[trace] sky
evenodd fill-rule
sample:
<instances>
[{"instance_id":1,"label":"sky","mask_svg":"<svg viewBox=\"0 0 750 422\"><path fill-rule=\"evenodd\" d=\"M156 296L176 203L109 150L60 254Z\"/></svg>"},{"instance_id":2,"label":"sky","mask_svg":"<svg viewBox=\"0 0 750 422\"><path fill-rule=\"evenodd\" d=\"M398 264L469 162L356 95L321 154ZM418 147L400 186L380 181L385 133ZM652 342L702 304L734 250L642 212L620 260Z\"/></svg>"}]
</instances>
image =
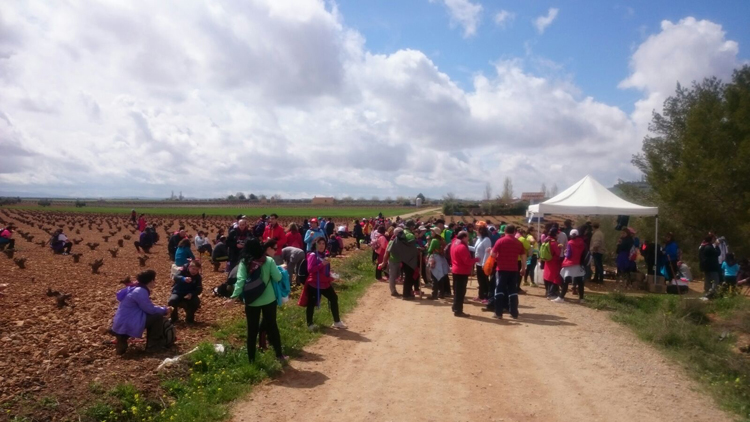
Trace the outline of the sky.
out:
<instances>
[{"instance_id":1,"label":"sky","mask_svg":"<svg viewBox=\"0 0 750 422\"><path fill-rule=\"evenodd\" d=\"M0 11L0 193L81 197L168 197L173 190L189 197L221 197L239 192L295 198L318 196L387 197L424 195L435 198L451 193L463 198L481 198L488 183L497 196L506 177L512 178L515 194L556 185L562 190L589 173L606 185L642 177L629 161L639 151L651 118L680 82L683 86L712 75L728 82L733 70L748 63L750 1L738 0L715 2L682 0L640 1L339 0L115 1L37 1L7 2Z\"/></svg>"}]
</instances>

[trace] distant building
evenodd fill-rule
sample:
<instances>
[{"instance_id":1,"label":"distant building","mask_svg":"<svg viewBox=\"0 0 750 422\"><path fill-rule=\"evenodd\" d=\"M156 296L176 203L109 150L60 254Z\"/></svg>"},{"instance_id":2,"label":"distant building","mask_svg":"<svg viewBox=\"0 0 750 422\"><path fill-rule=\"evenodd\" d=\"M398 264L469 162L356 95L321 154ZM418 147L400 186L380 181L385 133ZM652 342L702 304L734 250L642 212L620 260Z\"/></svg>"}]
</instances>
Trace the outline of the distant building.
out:
<instances>
[{"instance_id":1,"label":"distant building","mask_svg":"<svg viewBox=\"0 0 750 422\"><path fill-rule=\"evenodd\" d=\"M543 192L523 192L520 199L523 201L528 202L532 204L537 204L535 203L543 202L545 198L545 193Z\"/></svg>"},{"instance_id":2,"label":"distant building","mask_svg":"<svg viewBox=\"0 0 750 422\"><path fill-rule=\"evenodd\" d=\"M313 205L330 205L334 204L334 198L332 197L314 197L311 201Z\"/></svg>"}]
</instances>

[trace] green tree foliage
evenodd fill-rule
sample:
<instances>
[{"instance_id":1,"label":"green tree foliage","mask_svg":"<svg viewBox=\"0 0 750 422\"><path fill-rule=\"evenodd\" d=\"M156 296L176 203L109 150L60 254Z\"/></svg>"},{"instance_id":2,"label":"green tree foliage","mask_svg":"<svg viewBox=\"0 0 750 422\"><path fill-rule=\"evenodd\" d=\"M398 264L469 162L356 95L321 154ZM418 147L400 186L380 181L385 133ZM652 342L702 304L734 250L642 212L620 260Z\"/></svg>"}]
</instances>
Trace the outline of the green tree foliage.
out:
<instances>
[{"instance_id":1,"label":"green tree foliage","mask_svg":"<svg viewBox=\"0 0 750 422\"><path fill-rule=\"evenodd\" d=\"M680 238L683 250L694 250L701 238L709 231L725 236L734 250L744 256L750 253L750 162L750 67L745 66L734 73L730 84L711 78L695 84L689 89L678 85L676 93L665 102L663 113L654 113L650 128L652 134L644 139L642 153L633 156L633 162L644 174L652 189L644 195L660 208L660 220Z\"/></svg>"}]
</instances>

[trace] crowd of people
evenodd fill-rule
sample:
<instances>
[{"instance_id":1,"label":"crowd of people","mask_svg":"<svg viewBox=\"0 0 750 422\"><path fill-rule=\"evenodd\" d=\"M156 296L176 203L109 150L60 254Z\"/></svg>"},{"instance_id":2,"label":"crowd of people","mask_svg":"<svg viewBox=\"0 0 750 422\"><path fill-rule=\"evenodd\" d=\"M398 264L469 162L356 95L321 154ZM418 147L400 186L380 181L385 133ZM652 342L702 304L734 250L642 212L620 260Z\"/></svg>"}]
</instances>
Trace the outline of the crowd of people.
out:
<instances>
[{"instance_id":1,"label":"crowd of people","mask_svg":"<svg viewBox=\"0 0 750 422\"><path fill-rule=\"evenodd\" d=\"M342 238L351 235L346 224L337 228L332 219L316 218L305 220L299 226L294 223L285 228L280 225L276 214L262 216L252 225L246 216L240 214L226 231L220 229L213 241L201 230L192 239L184 227L180 227L167 239L167 253L171 262L170 278L173 284L171 294L165 307L156 306L151 300L151 294L157 273L151 270L139 274L134 283L129 283L117 293L119 305L111 331L116 336L117 354L126 353L128 338L141 336L146 331L146 348L169 347L174 336L174 323L179 320L179 308L184 310L186 324L194 324L201 305L200 296L203 292L202 267L203 257L207 256L216 272L225 263L226 281L211 290L215 296L227 298L226 305L238 302L244 302L248 334L248 356L251 362L256 358L256 339L263 350L269 342L278 358L284 360L276 316L276 308L286 302L291 290L290 281L294 278L303 288L298 305L306 307L306 320L309 330L317 330L313 314L323 298L327 299L334 321L333 328L346 329L346 324L340 319L334 283L339 279L330 269L330 259L343 251ZM137 219L134 212L130 220L141 232L134 246L138 252L150 253L152 248L159 240L155 227L147 224L142 213Z\"/></svg>"},{"instance_id":2,"label":"crowd of people","mask_svg":"<svg viewBox=\"0 0 750 422\"><path fill-rule=\"evenodd\" d=\"M252 224L245 215L239 215L227 230L219 230L212 240L204 230L191 237L183 226L167 238L167 253L172 264L169 277L173 287L166 306L156 306L150 297L157 278L154 270L143 271L116 294L118 305L111 330L116 339L118 355L126 352L129 338L140 338L146 331L146 349L169 347L174 340L174 323L179 320L179 310L183 309L186 324L195 323L203 292L202 267L207 260L217 272L225 264L226 280L211 290L214 296L226 298L226 305L243 302L247 323L248 359L254 361L256 354L256 340L264 350L269 342L277 358L285 361L277 321L277 307L288 301L292 281L302 287L298 305L305 307L307 329L316 330L315 310L324 298L328 301L334 328L347 329L341 319L335 285L339 277L331 271L331 259L344 251L343 238L353 237L356 249L371 248L375 279L388 283L391 296L407 301L451 299L454 317L469 317L464 308L469 280L476 276L478 301L499 320L507 313L513 319L519 318L519 296L526 293L521 286L530 282L544 285L546 298L555 303L566 303L569 290L579 303L585 302L586 282L604 283L604 258L607 252L605 235L598 222L586 222L575 229L570 219L561 224L549 223L540 228L487 221L448 223L438 217L426 220L377 217L337 225L331 218L314 218L282 227L276 214L262 216ZM627 284L637 269L636 262L640 256L645 260L648 275L661 274L673 292L682 293L692 278L673 233L666 233L663 245L638 239L633 228L622 226L614 252L618 278ZM747 284L750 279L750 264L747 259L737 260L724 239L709 232L698 250L700 269L704 274L704 297L711 298L722 283L731 286ZM150 253L159 238L154 225L148 225L144 215L133 212L130 221L140 232L134 246L138 252ZM69 254L73 245L60 228L52 234L49 244L54 253ZM13 225L0 229L0 248L14 248ZM432 292L425 297L424 288Z\"/></svg>"}]
</instances>

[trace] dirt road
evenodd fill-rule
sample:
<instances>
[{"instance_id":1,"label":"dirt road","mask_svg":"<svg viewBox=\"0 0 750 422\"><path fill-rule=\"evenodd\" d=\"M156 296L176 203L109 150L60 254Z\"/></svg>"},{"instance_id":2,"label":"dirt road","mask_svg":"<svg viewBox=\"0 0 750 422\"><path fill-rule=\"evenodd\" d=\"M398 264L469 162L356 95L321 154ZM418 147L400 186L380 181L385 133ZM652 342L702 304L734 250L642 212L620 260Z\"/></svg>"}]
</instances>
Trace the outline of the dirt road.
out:
<instances>
[{"instance_id":1,"label":"dirt road","mask_svg":"<svg viewBox=\"0 0 750 422\"><path fill-rule=\"evenodd\" d=\"M698 386L659 353L640 342L631 332L608 319L607 314L574 303L552 304L540 296L541 289L529 288L529 295L521 297L521 317L516 321L496 321L473 302L464 306L471 319L454 318L447 301L426 301L407 302L389 297L386 283L376 283L363 297L357 309L345 319L349 326L349 331L327 330L326 335L290 366L281 377L257 388L250 397L234 408L234 421L530 421L730 421L731 417L718 409L708 396L699 392ZM471 289L466 297L473 297L477 291Z\"/></svg>"}]
</instances>

